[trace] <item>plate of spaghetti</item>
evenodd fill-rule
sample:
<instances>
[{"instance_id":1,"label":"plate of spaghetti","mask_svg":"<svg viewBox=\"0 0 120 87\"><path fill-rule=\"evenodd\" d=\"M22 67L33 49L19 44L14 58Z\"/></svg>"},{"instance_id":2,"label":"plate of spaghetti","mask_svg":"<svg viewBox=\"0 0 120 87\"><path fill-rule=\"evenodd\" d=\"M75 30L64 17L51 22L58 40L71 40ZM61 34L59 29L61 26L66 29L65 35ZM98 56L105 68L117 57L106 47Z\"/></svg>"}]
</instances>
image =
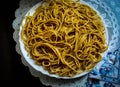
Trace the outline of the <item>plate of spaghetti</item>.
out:
<instances>
[{"instance_id":1,"label":"plate of spaghetti","mask_svg":"<svg viewBox=\"0 0 120 87\"><path fill-rule=\"evenodd\" d=\"M103 21L98 11L97 11L87 4L81 1L65 0L42 0L42 1L38 3L29 10L23 19L22 23L21 23L19 35L20 48L23 55L27 62L36 70L41 72L42 73L51 77L67 79L75 78L80 77L87 74L88 73L102 60L103 56L102 56L107 49L108 48L107 41L107 30Z\"/></svg>"}]
</instances>

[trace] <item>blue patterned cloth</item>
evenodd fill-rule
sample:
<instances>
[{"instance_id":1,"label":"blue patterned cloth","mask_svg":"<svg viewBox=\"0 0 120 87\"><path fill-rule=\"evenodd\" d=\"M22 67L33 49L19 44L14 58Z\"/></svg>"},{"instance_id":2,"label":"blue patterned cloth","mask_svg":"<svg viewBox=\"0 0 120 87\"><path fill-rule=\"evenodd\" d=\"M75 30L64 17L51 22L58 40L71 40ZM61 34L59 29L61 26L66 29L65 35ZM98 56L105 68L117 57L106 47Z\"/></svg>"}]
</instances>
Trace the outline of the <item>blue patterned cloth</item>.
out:
<instances>
[{"instance_id":1,"label":"blue patterned cloth","mask_svg":"<svg viewBox=\"0 0 120 87\"><path fill-rule=\"evenodd\" d=\"M120 44L117 49L107 53L107 54L103 59L98 65L98 66L93 69L88 75L88 80L86 84L87 87L120 87ZM112 11L115 15L117 19L119 26L120 24L120 0L103 0L111 9Z\"/></svg>"},{"instance_id":2,"label":"blue patterned cloth","mask_svg":"<svg viewBox=\"0 0 120 87\"><path fill-rule=\"evenodd\" d=\"M90 72L88 76L89 78L88 77L88 82L86 83L87 87L120 87L120 48L116 49L116 50L112 52L108 52L107 54L95 69Z\"/></svg>"}]
</instances>

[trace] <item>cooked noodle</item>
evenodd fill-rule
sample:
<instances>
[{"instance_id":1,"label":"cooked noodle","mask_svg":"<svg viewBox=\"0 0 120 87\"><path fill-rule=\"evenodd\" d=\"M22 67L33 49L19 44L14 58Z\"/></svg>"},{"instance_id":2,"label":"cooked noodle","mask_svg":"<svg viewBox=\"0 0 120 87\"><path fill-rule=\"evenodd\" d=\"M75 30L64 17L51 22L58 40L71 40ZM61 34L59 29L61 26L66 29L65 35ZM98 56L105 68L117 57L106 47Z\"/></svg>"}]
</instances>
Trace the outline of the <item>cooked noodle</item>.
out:
<instances>
[{"instance_id":1,"label":"cooked noodle","mask_svg":"<svg viewBox=\"0 0 120 87\"><path fill-rule=\"evenodd\" d=\"M97 12L87 5L81 3L77 1L76 2L71 0L43 0L43 4L42 4L36 9L35 13L31 16L30 15L26 16L26 22L23 27L22 30L22 34L21 32L22 39L25 45L25 48L32 58L35 60L36 64L40 65L41 66L50 73L57 74L60 76L67 76L71 77L77 74L79 74L85 71L89 71L94 68L94 67L102 58L101 54L105 51L106 51L107 47L105 35L105 28L103 23L100 17Z\"/></svg>"}]
</instances>

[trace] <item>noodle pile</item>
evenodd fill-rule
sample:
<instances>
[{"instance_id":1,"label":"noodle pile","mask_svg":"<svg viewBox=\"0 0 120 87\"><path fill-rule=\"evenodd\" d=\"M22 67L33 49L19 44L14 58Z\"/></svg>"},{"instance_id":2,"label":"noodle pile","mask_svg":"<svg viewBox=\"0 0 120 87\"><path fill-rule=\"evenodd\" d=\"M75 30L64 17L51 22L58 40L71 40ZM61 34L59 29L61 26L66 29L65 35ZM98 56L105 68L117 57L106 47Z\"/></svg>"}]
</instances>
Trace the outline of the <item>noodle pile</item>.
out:
<instances>
[{"instance_id":1,"label":"noodle pile","mask_svg":"<svg viewBox=\"0 0 120 87\"><path fill-rule=\"evenodd\" d=\"M85 71L89 71L93 69L94 67L102 58L101 54L105 51L106 51L107 47L105 35L105 28L101 19L97 12L88 6L84 4L80 3L80 1L76 2L71 0L43 0L41 5L36 9L35 13L31 16L30 15L26 16L26 21L22 29L21 37L25 45L25 48L30 55L35 61L36 64L41 66L50 73L59 75L60 76L66 76L71 77L77 74L79 74Z\"/></svg>"}]
</instances>

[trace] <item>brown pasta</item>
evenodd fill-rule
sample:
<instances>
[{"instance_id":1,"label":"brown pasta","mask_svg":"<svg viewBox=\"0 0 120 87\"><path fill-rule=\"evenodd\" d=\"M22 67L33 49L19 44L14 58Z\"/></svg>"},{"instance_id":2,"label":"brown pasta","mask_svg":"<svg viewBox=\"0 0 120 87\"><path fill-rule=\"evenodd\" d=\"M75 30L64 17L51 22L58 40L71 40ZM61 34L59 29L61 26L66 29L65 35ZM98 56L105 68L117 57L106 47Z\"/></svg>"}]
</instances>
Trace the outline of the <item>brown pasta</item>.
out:
<instances>
[{"instance_id":1,"label":"brown pasta","mask_svg":"<svg viewBox=\"0 0 120 87\"><path fill-rule=\"evenodd\" d=\"M26 21L23 27L22 26L21 36L23 42L24 42L26 50L30 54L31 58L35 60L36 64L41 66L50 73L59 75L60 76L66 76L71 77L77 74L79 74L85 71L89 71L93 69L94 67L102 58L101 54L105 51L107 50L107 45L105 35L105 27L101 19L101 18L96 11L87 5L81 3L77 1L67 0L44 0L41 2L45 3L39 6L35 11L35 12L31 17L30 15L26 16Z\"/></svg>"}]
</instances>

